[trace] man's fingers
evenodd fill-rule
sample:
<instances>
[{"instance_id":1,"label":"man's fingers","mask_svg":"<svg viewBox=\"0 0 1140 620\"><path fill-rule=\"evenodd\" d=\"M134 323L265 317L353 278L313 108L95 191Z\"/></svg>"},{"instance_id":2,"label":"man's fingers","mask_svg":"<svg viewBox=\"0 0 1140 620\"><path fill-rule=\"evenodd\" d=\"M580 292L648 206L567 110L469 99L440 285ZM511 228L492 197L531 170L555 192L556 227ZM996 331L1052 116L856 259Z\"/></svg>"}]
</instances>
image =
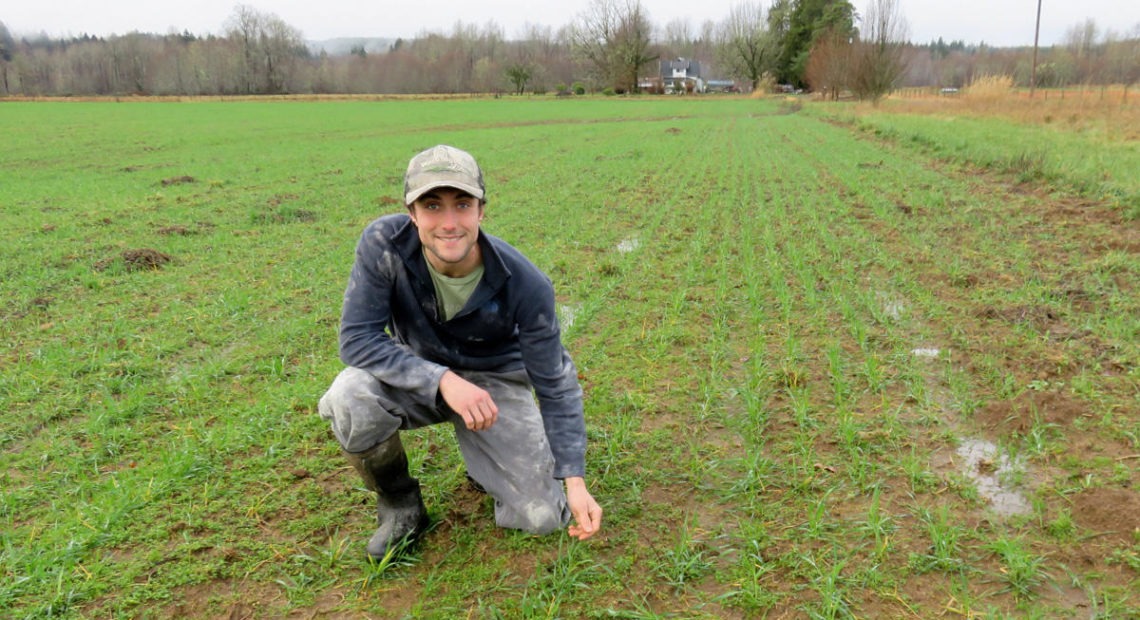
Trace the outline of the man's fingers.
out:
<instances>
[{"instance_id":1,"label":"man's fingers","mask_svg":"<svg viewBox=\"0 0 1140 620\"><path fill-rule=\"evenodd\" d=\"M485 430L491 427L497 419L497 408L493 404L479 403L474 405L467 410L459 413L465 422L465 426L470 430L478 431Z\"/></svg>"},{"instance_id":2,"label":"man's fingers","mask_svg":"<svg viewBox=\"0 0 1140 620\"><path fill-rule=\"evenodd\" d=\"M586 540L595 534L600 528L601 515L602 511L600 506L595 502L591 502L584 510L574 511L573 515L576 523L570 526L568 530L568 534L581 540Z\"/></svg>"}]
</instances>

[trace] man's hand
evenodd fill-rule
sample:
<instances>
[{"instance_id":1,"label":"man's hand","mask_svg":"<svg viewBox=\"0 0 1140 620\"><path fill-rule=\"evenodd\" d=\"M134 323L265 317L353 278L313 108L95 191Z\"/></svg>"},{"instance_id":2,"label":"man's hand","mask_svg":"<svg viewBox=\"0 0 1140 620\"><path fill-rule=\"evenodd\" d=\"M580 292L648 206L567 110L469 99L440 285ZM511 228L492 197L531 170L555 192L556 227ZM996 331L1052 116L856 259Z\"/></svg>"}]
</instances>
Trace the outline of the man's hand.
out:
<instances>
[{"instance_id":1,"label":"man's hand","mask_svg":"<svg viewBox=\"0 0 1140 620\"><path fill-rule=\"evenodd\" d=\"M568 534L581 540L586 540L599 531L602 519L602 509L590 494L582 477L571 477L565 479L568 504L574 519L575 523L569 526Z\"/></svg>"},{"instance_id":2,"label":"man's hand","mask_svg":"<svg viewBox=\"0 0 1140 620\"><path fill-rule=\"evenodd\" d=\"M466 426L469 430L478 431L489 429L497 419L498 409L488 392L449 370L440 378L439 391L444 400L464 421Z\"/></svg>"}]
</instances>

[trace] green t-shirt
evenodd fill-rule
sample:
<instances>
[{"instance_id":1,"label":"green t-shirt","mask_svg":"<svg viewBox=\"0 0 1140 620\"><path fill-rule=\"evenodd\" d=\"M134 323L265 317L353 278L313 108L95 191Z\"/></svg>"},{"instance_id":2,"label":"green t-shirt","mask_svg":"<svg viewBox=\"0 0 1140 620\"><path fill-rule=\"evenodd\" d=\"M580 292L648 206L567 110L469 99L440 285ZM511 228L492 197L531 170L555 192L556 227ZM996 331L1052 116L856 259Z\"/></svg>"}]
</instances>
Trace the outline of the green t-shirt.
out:
<instances>
[{"instance_id":1,"label":"green t-shirt","mask_svg":"<svg viewBox=\"0 0 1140 620\"><path fill-rule=\"evenodd\" d=\"M436 295L442 306L445 321L450 319L462 309L470 297L484 273L484 268L482 263L468 275L454 278L443 275L436 271L425 257L428 268L434 284Z\"/></svg>"}]
</instances>

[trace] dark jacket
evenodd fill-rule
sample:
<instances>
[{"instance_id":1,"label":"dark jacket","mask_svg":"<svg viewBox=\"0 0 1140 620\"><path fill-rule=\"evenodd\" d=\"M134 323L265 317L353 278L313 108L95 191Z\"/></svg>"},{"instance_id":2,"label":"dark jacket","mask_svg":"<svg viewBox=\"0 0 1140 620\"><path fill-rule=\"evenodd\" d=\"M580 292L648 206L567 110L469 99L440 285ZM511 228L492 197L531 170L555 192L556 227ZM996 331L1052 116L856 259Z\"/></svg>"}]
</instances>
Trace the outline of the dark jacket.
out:
<instances>
[{"instance_id":1,"label":"dark jacket","mask_svg":"<svg viewBox=\"0 0 1140 620\"><path fill-rule=\"evenodd\" d=\"M383 216L367 226L358 244L356 258L345 294L340 331L340 359L347 365L364 369L386 384L408 391L417 402L435 407L440 379L447 369L504 372L525 369L534 388L555 462L555 477L584 476L585 432L581 389L573 362L561 343L553 286L548 278L520 252L502 240L480 231L479 238L485 273L464 308L450 320L444 322L416 228L407 214Z\"/></svg>"}]
</instances>

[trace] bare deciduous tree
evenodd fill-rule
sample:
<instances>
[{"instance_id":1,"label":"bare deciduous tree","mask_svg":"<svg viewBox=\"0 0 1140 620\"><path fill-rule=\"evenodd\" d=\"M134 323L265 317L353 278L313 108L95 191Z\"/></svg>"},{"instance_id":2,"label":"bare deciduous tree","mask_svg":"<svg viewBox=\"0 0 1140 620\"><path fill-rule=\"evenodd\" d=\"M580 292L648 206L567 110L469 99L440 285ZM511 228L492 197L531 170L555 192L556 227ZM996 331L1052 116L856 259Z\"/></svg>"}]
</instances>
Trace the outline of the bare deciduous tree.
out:
<instances>
[{"instance_id":1,"label":"bare deciduous tree","mask_svg":"<svg viewBox=\"0 0 1140 620\"><path fill-rule=\"evenodd\" d=\"M777 50L777 44L769 29L768 17L762 5L757 2L744 2L732 7L729 15L721 25L718 37L718 57L724 68L735 78L749 81L753 90L758 85L764 73L774 68L775 55Z\"/></svg>"},{"instance_id":2,"label":"bare deciduous tree","mask_svg":"<svg viewBox=\"0 0 1140 620\"><path fill-rule=\"evenodd\" d=\"M270 94L285 92L297 56L304 53L303 37L300 32L273 14L263 13L247 5L238 5L228 23L228 35L240 45L243 63L240 80L243 92L247 94L265 93Z\"/></svg>"},{"instance_id":3,"label":"bare deciduous tree","mask_svg":"<svg viewBox=\"0 0 1140 620\"><path fill-rule=\"evenodd\" d=\"M4 23L0 20L0 85L2 85L4 94L10 94L8 73L9 65L13 58L15 45L8 29Z\"/></svg>"},{"instance_id":4,"label":"bare deciduous tree","mask_svg":"<svg viewBox=\"0 0 1140 620\"><path fill-rule=\"evenodd\" d=\"M1123 85L1123 101L1127 101L1129 88L1140 81L1140 22L1131 28L1131 32L1122 36L1110 31L1106 36L1105 45L1105 66L1106 80Z\"/></svg>"},{"instance_id":5,"label":"bare deciduous tree","mask_svg":"<svg viewBox=\"0 0 1140 620\"><path fill-rule=\"evenodd\" d=\"M863 19L863 28L855 48L854 73L851 88L860 99L870 99L876 104L893 89L895 84L906 68L903 51L907 38L907 24L899 9L898 0L871 0Z\"/></svg>"},{"instance_id":6,"label":"bare deciduous tree","mask_svg":"<svg viewBox=\"0 0 1140 620\"><path fill-rule=\"evenodd\" d=\"M849 34L844 27L830 28L819 35L809 54L804 70L804 82L814 91L832 100L837 100L842 92L851 87L852 68L854 64L854 46Z\"/></svg>"},{"instance_id":7,"label":"bare deciduous tree","mask_svg":"<svg viewBox=\"0 0 1140 620\"><path fill-rule=\"evenodd\" d=\"M636 91L640 69L658 57L649 52L652 27L648 15L639 0L592 0L589 7L568 30L568 37L574 53L591 67L599 83L606 84L620 91Z\"/></svg>"}]
</instances>

